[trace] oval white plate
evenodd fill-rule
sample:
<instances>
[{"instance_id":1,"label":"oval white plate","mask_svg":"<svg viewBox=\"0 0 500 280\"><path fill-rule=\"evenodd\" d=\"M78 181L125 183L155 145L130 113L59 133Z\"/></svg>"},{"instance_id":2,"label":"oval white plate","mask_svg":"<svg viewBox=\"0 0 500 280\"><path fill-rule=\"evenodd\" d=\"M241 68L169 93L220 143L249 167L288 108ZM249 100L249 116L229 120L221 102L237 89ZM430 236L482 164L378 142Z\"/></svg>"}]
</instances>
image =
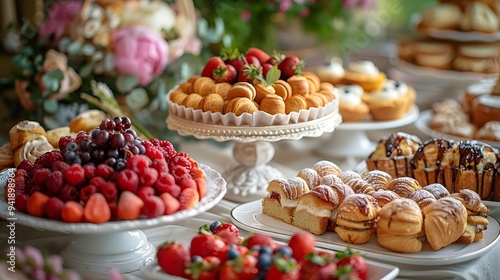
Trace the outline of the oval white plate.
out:
<instances>
[{"instance_id":1,"label":"oval white plate","mask_svg":"<svg viewBox=\"0 0 500 280\"><path fill-rule=\"evenodd\" d=\"M453 139L451 140L460 141L470 140L472 139L457 136L449 135L429 128L428 124L430 121L432 117L432 112L431 110L427 110L422 112L421 112L420 116L416 122L414 123L415 127L423 133L429 136L429 137L444 138ZM493 141L477 140L486 143L494 147L499 148L500 148L500 142L496 141Z\"/></svg>"},{"instance_id":2,"label":"oval white plate","mask_svg":"<svg viewBox=\"0 0 500 280\"><path fill-rule=\"evenodd\" d=\"M488 228L484 233L484 238L471 244L458 243L456 242L438 251L433 251L428 243L424 241L422 251L415 253L409 254L394 252L382 247L377 243L376 238L372 238L368 243L359 245L349 244L340 239L335 232L327 232L320 236L316 236L317 246L322 248L334 250L342 250L349 246L362 252L366 257L386 262L400 263L418 265L445 265L463 262L469 260L483 256L487 250L491 249L500 239L500 226L498 221L492 217L488 217L489 224ZM232 210L231 217L233 223L239 227L249 231L267 234L275 238L289 239L293 233L301 231L299 228L273 218L262 213L261 199L237 206Z\"/></svg>"},{"instance_id":3,"label":"oval white plate","mask_svg":"<svg viewBox=\"0 0 500 280\"><path fill-rule=\"evenodd\" d=\"M367 280L386 280L395 279L399 273L399 269L395 266L367 260L367 265L368 271L367 276ZM164 232L163 240L175 240L189 246L190 241L195 235L197 231L191 228L186 228L175 226L168 226ZM147 279L181 279L183 278L176 277L163 272L156 262L154 262L143 269L140 276L143 276Z\"/></svg>"},{"instance_id":4,"label":"oval white plate","mask_svg":"<svg viewBox=\"0 0 500 280\"><path fill-rule=\"evenodd\" d=\"M203 164L199 164L200 168L204 171L207 183L207 193L195 207L177 212L173 214L151 219L140 219L128 221L116 221L99 224L85 223L67 223L33 216L15 211L14 215L10 215L4 193L6 184L10 174L15 170L11 169L0 173L0 216L7 219L16 218L17 223L40 229L79 234L91 234L108 233L118 231L123 231L137 229L144 229L164 225L189 218L210 209L218 203L224 196L226 192L226 182L219 172Z\"/></svg>"}]
</instances>

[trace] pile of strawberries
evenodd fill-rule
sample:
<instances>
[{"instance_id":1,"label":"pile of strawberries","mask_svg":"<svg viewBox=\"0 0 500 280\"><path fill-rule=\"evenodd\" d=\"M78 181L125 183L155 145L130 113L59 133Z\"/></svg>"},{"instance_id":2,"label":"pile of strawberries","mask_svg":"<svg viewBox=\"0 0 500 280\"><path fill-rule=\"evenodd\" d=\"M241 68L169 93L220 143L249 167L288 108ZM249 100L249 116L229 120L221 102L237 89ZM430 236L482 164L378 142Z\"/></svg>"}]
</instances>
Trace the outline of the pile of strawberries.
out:
<instances>
[{"instance_id":1,"label":"pile of strawberries","mask_svg":"<svg viewBox=\"0 0 500 280\"><path fill-rule=\"evenodd\" d=\"M168 274L188 279L207 280L223 279L228 280L264 279L275 280L280 279L284 280L309 279L319 280L326 279L354 279L363 280L367 278L367 265L364 258L350 249L335 254L315 249L316 241L312 234L305 232L295 233L287 244L276 243L271 237L261 234L252 234L245 238L241 238L237 227L230 223L222 223L217 221L201 227L198 234L191 239L189 246L175 241L168 241L158 248L157 259L159 266Z\"/></svg>"},{"instance_id":2,"label":"pile of strawberries","mask_svg":"<svg viewBox=\"0 0 500 280\"><path fill-rule=\"evenodd\" d=\"M239 82L251 82L256 79L262 79L266 77L269 70L275 66L280 70L280 79L285 80L294 75L301 74L304 67L304 61L293 55L286 56L278 53L271 55L258 48L249 48L245 53L241 53L237 50L223 50L220 56L216 56L212 57L207 61L201 74L202 77L210 77L218 83L225 82L232 84Z\"/></svg>"},{"instance_id":3,"label":"pile of strawberries","mask_svg":"<svg viewBox=\"0 0 500 280\"><path fill-rule=\"evenodd\" d=\"M137 138L135 146L142 147L133 153L129 148L135 145L123 145L118 158L124 165L110 164L106 157L98 161L92 160L84 163L78 162L68 163L68 158L64 156L64 149L48 152L38 157L34 163L27 160L21 162L14 174L14 184L5 190L6 197L15 193L15 210L35 216L72 223L86 222L93 223L101 223L118 220L131 220L143 218L153 218L194 207L206 194L206 182L204 172L186 152L177 152L169 141L156 139L144 140ZM70 136L61 137L59 147L71 145L78 146L94 144L96 137L81 131L75 139ZM108 150L114 150L111 138ZM99 147L100 151L107 145L101 143Z\"/></svg>"}]
</instances>

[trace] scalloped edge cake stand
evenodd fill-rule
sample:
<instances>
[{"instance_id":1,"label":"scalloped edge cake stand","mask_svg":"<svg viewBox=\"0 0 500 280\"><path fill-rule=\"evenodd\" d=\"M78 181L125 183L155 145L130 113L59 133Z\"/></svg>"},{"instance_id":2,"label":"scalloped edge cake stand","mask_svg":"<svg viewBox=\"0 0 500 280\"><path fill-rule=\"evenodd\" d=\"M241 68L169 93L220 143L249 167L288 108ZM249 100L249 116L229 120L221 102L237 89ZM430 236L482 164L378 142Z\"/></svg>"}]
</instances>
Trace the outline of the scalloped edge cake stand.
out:
<instances>
[{"instance_id":1,"label":"scalloped edge cake stand","mask_svg":"<svg viewBox=\"0 0 500 280\"><path fill-rule=\"evenodd\" d=\"M334 158L344 158L353 163L357 163L357 158L365 158L373 150L375 143L370 140L366 133L368 131L398 128L415 122L418 118L420 113L418 108L415 104L408 114L401 119L392 121L371 121L351 123L342 123L327 141L315 150L318 155Z\"/></svg>"},{"instance_id":2,"label":"scalloped edge cake stand","mask_svg":"<svg viewBox=\"0 0 500 280\"><path fill-rule=\"evenodd\" d=\"M8 220L15 216L17 223L41 230L68 233L69 242L64 247L60 253L64 260L64 266L85 274L91 271L102 274L108 273L110 268L117 268L122 273L130 273L141 269L155 260L156 249L143 231L145 229L169 224L192 217L213 207L222 199L226 192L226 183L221 174L204 164L199 165L205 173L207 182L207 193L195 207L177 212L173 214L152 219L140 219L128 221L109 222L100 224L78 223L68 223L35 217L30 215L9 210L8 205L4 198L9 175L16 169L9 169L0 173L0 216ZM59 242L68 241L66 238L61 238Z\"/></svg>"},{"instance_id":3,"label":"scalloped edge cake stand","mask_svg":"<svg viewBox=\"0 0 500 280\"><path fill-rule=\"evenodd\" d=\"M275 155L275 147L269 142L275 142L281 140L298 140L304 137L318 137L327 132L332 132L338 127L342 120L340 114L336 111L314 120L293 124L260 127L240 126L230 126L206 124L188 120L171 114L167 117L166 122L169 129L175 130L182 136L193 136L199 140L212 139L219 142L230 141L237 142L233 149L233 156L237 163L224 171L223 176L226 180L228 190L225 199L241 203L263 198L267 195L267 186L272 179L283 178L281 171L269 165Z\"/></svg>"}]
</instances>

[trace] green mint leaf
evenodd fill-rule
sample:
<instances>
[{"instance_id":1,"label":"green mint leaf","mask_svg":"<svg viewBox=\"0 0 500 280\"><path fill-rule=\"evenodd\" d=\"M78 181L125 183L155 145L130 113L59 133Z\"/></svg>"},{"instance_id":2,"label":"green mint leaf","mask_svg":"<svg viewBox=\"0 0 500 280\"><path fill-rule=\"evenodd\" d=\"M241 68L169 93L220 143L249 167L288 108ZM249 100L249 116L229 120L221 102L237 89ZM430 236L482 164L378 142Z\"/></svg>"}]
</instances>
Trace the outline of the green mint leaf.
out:
<instances>
[{"instance_id":1,"label":"green mint leaf","mask_svg":"<svg viewBox=\"0 0 500 280\"><path fill-rule=\"evenodd\" d=\"M266 83L268 86L273 84L278 80L279 80L281 73L281 71L279 70L277 65L274 65L268 72L266 75Z\"/></svg>"}]
</instances>

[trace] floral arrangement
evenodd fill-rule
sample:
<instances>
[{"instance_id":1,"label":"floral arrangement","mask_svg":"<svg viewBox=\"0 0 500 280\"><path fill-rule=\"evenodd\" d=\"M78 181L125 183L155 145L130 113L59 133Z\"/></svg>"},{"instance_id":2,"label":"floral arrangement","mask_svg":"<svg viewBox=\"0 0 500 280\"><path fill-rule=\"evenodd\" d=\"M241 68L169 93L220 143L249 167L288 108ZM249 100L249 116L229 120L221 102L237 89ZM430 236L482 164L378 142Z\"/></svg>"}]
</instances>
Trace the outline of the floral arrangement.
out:
<instances>
[{"instance_id":1,"label":"floral arrangement","mask_svg":"<svg viewBox=\"0 0 500 280\"><path fill-rule=\"evenodd\" d=\"M225 37L226 41L231 40L231 48L245 49L249 46L258 47L269 52L275 49L281 49L280 43L277 38L279 34L284 32L283 28L299 29L313 36L317 44L328 43L332 48L336 48L336 55L341 55L345 53L345 47L339 46L348 40L352 40L356 37L356 33L365 33L364 23L370 18L366 14L373 13L377 6L377 0L262 0L240 1L226 1L222 0L212 1L194 0L195 5L200 10L203 19L207 21L206 25L219 25L223 22L224 34L220 37Z\"/></svg>"},{"instance_id":2,"label":"floral arrangement","mask_svg":"<svg viewBox=\"0 0 500 280\"><path fill-rule=\"evenodd\" d=\"M46 19L39 27L28 23L21 28L20 35L21 47L12 60L16 70L13 76L15 91L24 110L30 113L47 128L53 128L65 125L77 114L91 107L104 107L95 102L91 104L82 98L81 93L92 93L91 84L95 81L103 82L113 91L118 103L129 111L138 111L151 104L155 99L165 95L166 88L164 76L169 66L186 54L198 55L202 45L196 34L196 20L191 1L176 1L170 4L165 1L89 0L81 1L69 0L56 2L48 8Z\"/></svg>"}]
</instances>

